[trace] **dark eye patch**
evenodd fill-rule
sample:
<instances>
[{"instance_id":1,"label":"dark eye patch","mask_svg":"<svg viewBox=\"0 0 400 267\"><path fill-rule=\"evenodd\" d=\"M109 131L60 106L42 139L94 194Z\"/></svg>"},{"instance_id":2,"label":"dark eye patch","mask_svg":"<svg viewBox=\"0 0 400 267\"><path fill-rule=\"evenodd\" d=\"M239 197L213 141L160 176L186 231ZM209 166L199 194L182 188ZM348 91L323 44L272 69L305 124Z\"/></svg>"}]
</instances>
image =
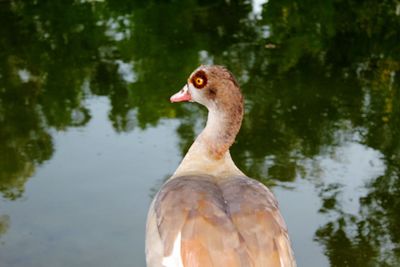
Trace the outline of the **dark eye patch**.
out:
<instances>
[{"instance_id":1,"label":"dark eye patch","mask_svg":"<svg viewBox=\"0 0 400 267\"><path fill-rule=\"evenodd\" d=\"M217 94L217 93L216 89L212 88L209 88L208 91L208 97L211 99L215 99L215 98Z\"/></svg>"},{"instance_id":2,"label":"dark eye patch","mask_svg":"<svg viewBox=\"0 0 400 267\"><path fill-rule=\"evenodd\" d=\"M202 70L200 70L194 74L191 79L192 84L198 89L200 89L204 88L207 84L207 77L206 73Z\"/></svg>"}]
</instances>

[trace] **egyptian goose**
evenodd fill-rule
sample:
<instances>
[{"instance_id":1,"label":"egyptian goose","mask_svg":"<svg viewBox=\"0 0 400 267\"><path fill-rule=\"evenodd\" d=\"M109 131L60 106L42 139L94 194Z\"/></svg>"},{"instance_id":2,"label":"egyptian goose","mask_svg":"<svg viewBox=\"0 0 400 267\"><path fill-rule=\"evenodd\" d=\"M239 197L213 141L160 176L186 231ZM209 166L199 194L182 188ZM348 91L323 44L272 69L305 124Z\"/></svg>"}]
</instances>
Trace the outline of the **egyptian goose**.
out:
<instances>
[{"instance_id":1,"label":"egyptian goose","mask_svg":"<svg viewBox=\"0 0 400 267\"><path fill-rule=\"evenodd\" d=\"M285 223L279 211L276 199L269 189L259 182L244 175L235 165L230 155L229 150L240 128L243 115L243 98L236 80L228 70L220 66L201 66L192 73L183 89L171 97L171 102L194 101L206 106L209 112L206 127L196 139L172 177L167 180L155 197L149 210L146 233L146 259L148 267L245 267L289 267L296 266Z\"/></svg>"}]
</instances>

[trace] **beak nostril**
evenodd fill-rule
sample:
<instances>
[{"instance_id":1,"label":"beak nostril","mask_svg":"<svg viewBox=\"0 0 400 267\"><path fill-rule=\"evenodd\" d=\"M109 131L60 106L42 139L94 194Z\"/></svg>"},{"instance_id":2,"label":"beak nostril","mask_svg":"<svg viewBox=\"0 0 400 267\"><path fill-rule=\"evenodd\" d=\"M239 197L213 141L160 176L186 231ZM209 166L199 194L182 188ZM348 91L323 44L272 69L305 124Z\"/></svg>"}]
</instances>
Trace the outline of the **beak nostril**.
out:
<instances>
[{"instance_id":1,"label":"beak nostril","mask_svg":"<svg viewBox=\"0 0 400 267\"><path fill-rule=\"evenodd\" d=\"M188 90L188 88L184 87L177 93L173 95L170 99L171 102L178 102L189 101L191 100L191 96Z\"/></svg>"}]
</instances>

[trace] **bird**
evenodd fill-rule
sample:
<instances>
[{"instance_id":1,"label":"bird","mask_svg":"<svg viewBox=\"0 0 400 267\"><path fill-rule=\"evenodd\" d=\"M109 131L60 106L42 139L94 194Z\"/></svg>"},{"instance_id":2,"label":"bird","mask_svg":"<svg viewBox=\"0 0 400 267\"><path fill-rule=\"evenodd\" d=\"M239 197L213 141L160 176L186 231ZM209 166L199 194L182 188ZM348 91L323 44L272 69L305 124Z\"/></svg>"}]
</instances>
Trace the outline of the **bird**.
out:
<instances>
[{"instance_id":1,"label":"bird","mask_svg":"<svg viewBox=\"0 0 400 267\"><path fill-rule=\"evenodd\" d=\"M276 198L268 188L257 180L247 177L234 163L229 151L240 129L244 113L244 100L237 80L227 68L217 65L200 65L189 77L182 89L170 98L170 102L196 102L208 108L208 114L206 126L191 146L174 173L162 186L151 203L148 214L146 228L146 262L148 267L296 267L296 263L286 225L278 206Z\"/></svg>"}]
</instances>

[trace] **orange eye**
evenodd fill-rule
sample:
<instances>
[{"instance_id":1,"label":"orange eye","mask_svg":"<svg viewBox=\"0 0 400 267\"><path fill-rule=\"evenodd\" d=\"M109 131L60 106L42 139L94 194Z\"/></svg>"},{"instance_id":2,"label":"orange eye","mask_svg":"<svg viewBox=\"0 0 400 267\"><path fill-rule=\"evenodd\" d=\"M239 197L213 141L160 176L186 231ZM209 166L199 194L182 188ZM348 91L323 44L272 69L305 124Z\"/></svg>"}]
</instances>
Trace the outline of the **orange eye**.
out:
<instances>
[{"instance_id":1,"label":"orange eye","mask_svg":"<svg viewBox=\"0 0 400 267\"><path fill-rule=\"evenodd\" d=\"M196 85L198 86L202 86L204 82L205 81L201 78L199 77L198 76L195 80Z\"/></svg>"},{"instance_id":2,"label":"orange eye","mask_svg":"<svg viewBox=\"0 0 400 267\"><path fill-rule=\"evenodd\" d=\"M200 89L204 88L207 84L207 78L206 73L202 70L200 70L194 74L191 79L192 84L198 89Z\"/></svg>"}]
</instances>

